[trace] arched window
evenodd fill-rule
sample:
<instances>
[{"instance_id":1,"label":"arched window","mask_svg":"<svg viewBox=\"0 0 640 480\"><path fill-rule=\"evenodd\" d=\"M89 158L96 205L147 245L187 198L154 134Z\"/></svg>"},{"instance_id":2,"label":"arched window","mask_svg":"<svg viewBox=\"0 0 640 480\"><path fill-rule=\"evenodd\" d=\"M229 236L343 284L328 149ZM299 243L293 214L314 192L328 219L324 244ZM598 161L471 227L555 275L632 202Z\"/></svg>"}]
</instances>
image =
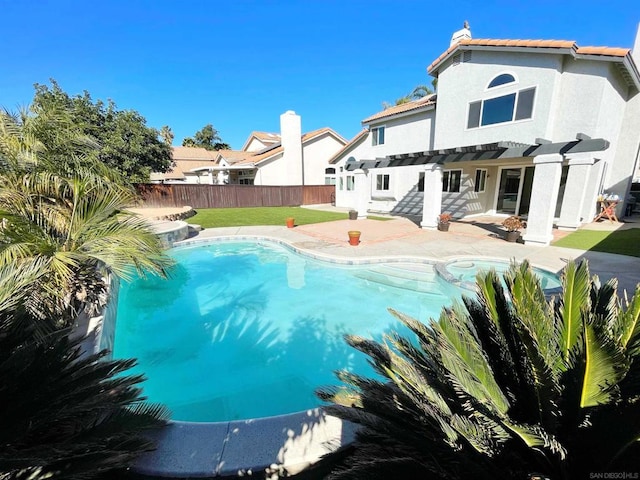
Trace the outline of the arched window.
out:
<instances>
[{"instance_id":1,"label":"arched window","mask_svg":"<svg viewBox=\"0 0 640 480\"><path fill-rule=\"evenodd\" d=\"M515 80L514 76L510 74L505 73L497 76L490 82L487 88L491 88L515 82Z\"/></svg>"}]
</instances>

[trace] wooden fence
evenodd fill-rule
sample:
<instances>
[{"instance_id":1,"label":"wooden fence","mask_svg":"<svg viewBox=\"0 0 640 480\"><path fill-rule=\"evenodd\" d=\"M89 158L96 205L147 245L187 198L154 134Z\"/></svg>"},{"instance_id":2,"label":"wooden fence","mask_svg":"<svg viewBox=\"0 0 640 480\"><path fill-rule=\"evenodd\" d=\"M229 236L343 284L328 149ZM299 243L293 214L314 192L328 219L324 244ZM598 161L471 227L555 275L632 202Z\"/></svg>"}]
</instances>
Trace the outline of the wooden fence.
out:
<instances>
[{"instance_id":1,"label":"wooden fence","mask_svg":"<svg viewBox=\"0 0 640 480\"><path fill-rule=\"evenodd\" d=\"M175 207L190 206L194 208L222 208L245 207L278 206L293 206L331 203L335 202L335 186L331 185L303 186L265 186L243 185L191 185L169 184L138 184L137 189L145 207Z\"/></svg>"}]
</instances>

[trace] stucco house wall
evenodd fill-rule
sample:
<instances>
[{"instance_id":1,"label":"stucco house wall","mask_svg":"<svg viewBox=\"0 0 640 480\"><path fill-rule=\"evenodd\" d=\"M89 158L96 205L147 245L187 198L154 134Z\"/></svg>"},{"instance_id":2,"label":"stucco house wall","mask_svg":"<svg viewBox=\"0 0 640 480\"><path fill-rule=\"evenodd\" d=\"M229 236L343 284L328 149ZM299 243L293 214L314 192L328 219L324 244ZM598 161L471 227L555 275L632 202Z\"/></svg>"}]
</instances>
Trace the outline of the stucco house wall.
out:
<instances>
[{"instance_id":1,"label":"stucco house wall","mask_svg":"<svg viewBox=\"0 0 640 480\"><path fill-rule=\"evenodd\" d=\"M328 160L332 157L344 146L344 142L337 139L332 135L327 133L319 137L315 138L303 143L302 151L304 171L304 185L321 185L325 184L325 170L332 166L328 164Z\"/></svg>"},{"instance_id":2,"label":"stucco house wall","mask_svg":"<svg viewBox=\"0 0 640 480\"><path fill-rule=\"evenodd\" d=\"M385 126L385 143L381 145L374 145L370 136L367 143L369 148L365 154L369 160L399 153L408 153L423 150L428 150L433 148L433 132L435 125L435 111L432 107L431 110L419 112L409 112L388 118L382 118L365 124L370 130L381 126Z\"/></svg>"},{"instance_id":3,"label":"stucco house wall","mask_svg":"<svg viewBox=\"0 0 640 480\"><path fill-rule=\"evenodd\" d=\"M431 106L428 110L410 111L364 123L368 130L364 138L359 139L356 147L347 146L344 154L338 157L335 162L337 180L336 189L336 206L353 208L356 204L355 192L347 189L349 181L346 177L354 174L344 171L345 162L351 158L355 160L373 160L394 154L428 150L433 148L433 137L435 125L435 111ZM423 201L423 193L418 191L419 177L424 168L416 166L375 169L368 176L369 188L372 195L370 206L371 212L418 215ZM389 174L389 191L376 191L377 175ZM384 144L374 145L371 130L383 126L385 127Z\"/></svg>"},{"instance_id":4,"label":"stucco house wall","mask_svg":"<svg viewBox=\"0 0 640 480\"><path fill-rule=\"evenodd\" d=\"M555 85L560 81L561 55L548 55L500 52L473 51L470 62L462 62L455 66L451 64L451 58L446 62L450 65L441 67L438 79L437 115L434 149L449 148L464 145L475 145L508 140L530 144L536 137L547 138L549 119L552 109ZM467 128L470 103L500 96L531 87L536 87L533 114L532 118L518 121L471 128ZM515 76L516 82L492 88L487 88L490 81L504 72Z\"/></svg>"}]
</instances>

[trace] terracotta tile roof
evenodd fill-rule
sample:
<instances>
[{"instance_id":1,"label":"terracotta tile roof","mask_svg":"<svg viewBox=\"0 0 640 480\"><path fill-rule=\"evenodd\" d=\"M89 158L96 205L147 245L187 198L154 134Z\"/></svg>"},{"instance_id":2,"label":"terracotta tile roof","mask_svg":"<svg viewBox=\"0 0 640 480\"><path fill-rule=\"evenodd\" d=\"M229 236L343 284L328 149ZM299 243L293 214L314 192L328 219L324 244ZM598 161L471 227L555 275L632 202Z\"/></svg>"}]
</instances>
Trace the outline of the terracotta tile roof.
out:
<instances>
[{"instance_id":1,"label":"terracotta tile roof","mask_svg":"<svg viewBox=\"0 0 640 480\"><path fill-rule=\"evenodd\" d=\"M487 47L506 47L540 49L564 49L575 54L625 57L630 51L629 49L605 47L579 47L575 41L561 40L544 40L536 39L532 40L516 39L464 39L457 43L451 46L428 66L427 70L429 74L446 58L460 47L470 46Z\"/></svg>"},{"instance_id":2,"label":"terracotta tile roof","mask_svg":"<svg viewBox=\"0 0 640 480\"><path fill-rule=\"evenodd\" d=\"M302 135L302 141L303 143L326 133L330 133L342 142L346 144L347 140L332 129L328 127L324 127L319 129L306 133Z\"/></svg>"},{"instance_id":3,"label":"terracotta tile roof","mask_svg":"<svg viewBox=\"0 0 640 480\"><path fill-rule=\"evenodd\" d=\"M178 146L176 147L172 147L172 158L175 160L209 160L213 161L216 157L216 151L210 151L200 147L190 147Z\"/></svg>"},{"instance_id":4,"label":"terracotta tile roof","mask_svg":"<svg viewBox=\"0 0 640 480\"><path fill-rule=\"evenodd\" d=\"M268 159L278 154L282 153L285 150L279 142L259 152L242 152L245 154L245 158L239 160L234 164L255 164ZM309 141L328 133L333 135L345 144L346 140L329 127L324 127L319 129L303 134L301 140L303 144Z\"/></svg>"},{"instance_id":5,"label":"terracotta tile roof","mask_svg":"<svg viewBox=\"0 0 640 480\"><path fill-rule=\"evenodd\" d=\"M258 140L265 145L269 146L279 142L281 139L280 134L274 133L257 131L253 131L249 135L242 148L243 151L246 151L251 142L254 138Z\"/></svg>"},{"instance_id":6,"label":"terracotta tile roof","mask_svg":"<svg viewBox=\"0 0 640 480\"><path fill-rule=\"evenodd\" d=\"M586 55L592 55L611 56L624 57L630 53L630 49L610 47L586 46L588 47L578 47L576 53Z\"/></svg>"},{"instance_id":7,"label":"terracotta tile roof","mask_svg":"<svg viewBox=\"0 0 640 480\"><path fill-rule=\"evenodd\" d=\"M281 138L280 134L274 133L254 131L250 134L249 138L253 136L254 137L255 137L264 143L265 142L272 143L279 142Z\"/></svg>"},{"instance_id":8,"label":"terracotta tile roof","mask_svg":"<svg viewBox=\"0 0 640 480\"><path fill-rule=\"evenodd\" d=\"M329 159L328 163L331 164L336 163L338 159L342 157L345 154L352 149L362 140L368 135L369 129L363 129L353 138L340 150L332 157Z\"/></svg>"},{"instance_id":9,"label":"terracotta tile roof","mask_svg":"<svg viewBox=\"0 0 640 480\"><path fill-rule=\"evenodd\" d=\"M362 123L368 123L375 120L406 112L423 108L428 106L435 105L436 101L436 94L432 94L417 100L398 105L392 106L384 110L362 120Z\"/></svg>"},{"instance_id":10,"label":"terracotta tile roof","mask_svg":"<svg viewBox=\"0 0 640 480\"><path fill-rule=\"evenodd\" d=\"M219 159L222 158L226 161L231 164L237 163L239 161L253 154L253 152L249 152L240 150L241 151L235 150L221 150L216 153L216 163L219 163Z\"/></svg>"}]
</instances>

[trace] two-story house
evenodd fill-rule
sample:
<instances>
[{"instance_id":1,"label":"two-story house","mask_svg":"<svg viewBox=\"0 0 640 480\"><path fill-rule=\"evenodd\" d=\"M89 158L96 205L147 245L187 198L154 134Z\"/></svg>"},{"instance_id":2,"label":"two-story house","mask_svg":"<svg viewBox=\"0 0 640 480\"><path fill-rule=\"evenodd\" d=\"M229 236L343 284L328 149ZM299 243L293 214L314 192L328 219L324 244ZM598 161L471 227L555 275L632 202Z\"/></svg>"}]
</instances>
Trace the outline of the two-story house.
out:
<instances>
[{"instance_id":1,"label":"two-story house","mask_svg":"<svg viewBox=\"0 0 640 480\"><path fill-rule=\"evenodd\" d=\"M640 75L637 68L638 60L629 49L602 47L580 47L573 41L472 39L468 27L454 34L450 47L428 67L428 73L438 79L438 96L385 110L363 121L367 130L351 142L331 160L340 173L336 196L337 204L357 208L361 217L369 210L420 213L422 227L436 228L438 214L447 211L458 217L492 214L526 216L528 221L524 242L544 245L551 241L553 224L560 228L574 229L593 218L596 212L598 195L605 193L626 198L636 168L640 143ZM422 136L419 149L404 141L401 132L392 134L387 125L393 125L407 134ZM426 108L426 102L431 104L429 125L411 112ZM637 36L633 51L640 55L640 40ZM378 133L384 127L383 149ZM377 198L387 198L382 208Z\"/></svg>"},{"instance_id":2,"label":"two-story house","mask_svg":"<svg viewBox=\"0 0 640 480\"><path fill-rule=\"evenodd\" d=\"M212 184L279 185L320 185L335 182L335 174L328 175L333 169L328 160L346 145L346 140L330 128L326 127L303 134L301 130L301 117L292 111L287 111L280 116L281 133L252 132L241 150L208 151L202 148L186 147L173 147L173 171L165 174L153 174L154 181L180 181L188 183Z\"/></svg>"}]
</instances>

